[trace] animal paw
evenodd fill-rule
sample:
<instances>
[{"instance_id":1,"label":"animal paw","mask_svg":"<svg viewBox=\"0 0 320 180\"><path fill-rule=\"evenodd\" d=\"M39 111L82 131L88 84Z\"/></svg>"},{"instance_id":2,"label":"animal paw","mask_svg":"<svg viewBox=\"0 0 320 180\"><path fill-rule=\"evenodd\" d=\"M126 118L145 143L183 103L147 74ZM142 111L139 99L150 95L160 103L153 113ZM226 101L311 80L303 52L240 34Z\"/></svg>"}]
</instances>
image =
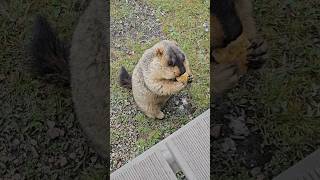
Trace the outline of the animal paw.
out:
<instances>
[{"instance_id":1,"label":"animal paw","mask_svg":"<svg viewBox=\"0 0 320 180\"><path fill-rule=\"evenodd\" d=\"M194 78L192 74L189 74L188 79L188 83L191 83L192 82Z\"/></svg>"},{"instance_id":2,"label":"animal paw","mask_svg":"<svg viewBox=\"0 0 320 180\"><path fill-rule=\"evenodd\" d=\"M266 60L266 56L267 50L268 50L267 45L263 39L259 38L256 39L252 40L251 39L251 44L248 49L248 53L249 52L247 56L248 63L248 67L252 69L258 69L262 67Z\"/></svg>"},{"instance_id":3,"label":"animal paw","mask_svg":"<svg viewBox=\"0 0 320 180\"><path fill-rule=\"evenodd\" d=\"M160 111L156 116L157 119L163 119L165 117L164 113Z\"/></svg>"}]
</instances>

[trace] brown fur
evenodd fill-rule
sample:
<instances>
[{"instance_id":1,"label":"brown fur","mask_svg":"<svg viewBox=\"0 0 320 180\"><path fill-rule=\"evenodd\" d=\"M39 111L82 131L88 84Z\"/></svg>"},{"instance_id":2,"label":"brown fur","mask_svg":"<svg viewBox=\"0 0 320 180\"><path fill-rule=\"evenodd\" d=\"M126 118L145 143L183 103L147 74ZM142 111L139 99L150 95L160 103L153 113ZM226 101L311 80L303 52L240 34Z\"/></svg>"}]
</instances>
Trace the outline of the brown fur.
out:
<instances>
[{"instance_id":1,"label":"brown fur","mask_svg":"<svg viewBox=\"0 0 320 180\"><path fill-rule=\"evenodd\" d=\"M210 36L211 36L210 46L213 47L213 48L222 46L223 39L224 37L224 33L221 24L219 20L216 16L212 16L210 20L211 26Z\"/></svg>"},{"instance_id":2,"label":"brown fur","mask_svg":"<svg viewBox=\"0 0 320 180\"><path fill-rule=\"evenodd\" d=\"M234 0L235 6L236 11L239 17L242 24L243 29L243 33L248 39L252 39L256 38L256 27L254 18L252 12L252 5L251 0Z\"/></svg>"},{"instance_id":3,"label":"brown fur","mask_svg":"<svg viewBox=\"0 0 320 180\"><path fill-rule=\"evenodd\" d=\"M177 43L173 41L164 40L156 44L151 48L145 51L143 55L136 66L133 72L132 79L132 88L133 94L135 101L139 107L148 117L153 118L163 119L165 114L161 111L161 107L166 103L170 96L182 90L187 84L187 82L183 83L176 80L177 76L178 77L185 73L180 71L183 70L188 73L190 77L192 76L188 61L185 57L184 53L181 50L177 45ZM171 55L177 55L178 58L173 59ZM170 66L170 64L175 63L175 65Z\"/></svg>"},{"instance_id":4,"label":"brown fur","mask_svg":"<svg viewBox=\"0 0 320 180\"><path fill-rule=\"evenodd\" d=\"M85 12L80 19L73 35L72 44L70 51L70 68L72 93L74 105L74 109L81 126L93 146L102 157L107 158L109 157L109 142L108 121L109 117L108 108L108 96L109 92L108 73L109 62L108 64L109 51L107 35L109 32L109 28L107 24L107 1L92 0Z\"/></svg>"},{"instance_id":5,"label":"brown fur","mask_svg":"<svg viewBox=\"0 0 320 180\"><path fill-rule=\"evenodd\" d=\"M211 30L212 28L211 36L212 56L214 62L220 62L212 66L221 66L219 67L215 67L212 72L213 82L212 90L219 94L235 86L241 75L245 74L248 69L255 69L260 68L265 61L265 57L264 56L267 50L266 45L257 35L254 19L252 13L252 4L250 0L224 0L229 2L229 9L232 10L231 4L234 8L236 17L232 17L229 12L225 13L225 17L230 18L227 22L225 20L218 17L213 13L211 13ZM228 24L227 28L234 28L233 34L240 34L237 38L225 45L225 39L229 35L224 31L222 23L234 22L236 24ZM236 18L240 19L240 24L236 22ZM223 0L218 0L220 5ZM222 7L214 7L218 9ZM231 21L230 19L235 19Z\"/></svg>"}]
</instances>

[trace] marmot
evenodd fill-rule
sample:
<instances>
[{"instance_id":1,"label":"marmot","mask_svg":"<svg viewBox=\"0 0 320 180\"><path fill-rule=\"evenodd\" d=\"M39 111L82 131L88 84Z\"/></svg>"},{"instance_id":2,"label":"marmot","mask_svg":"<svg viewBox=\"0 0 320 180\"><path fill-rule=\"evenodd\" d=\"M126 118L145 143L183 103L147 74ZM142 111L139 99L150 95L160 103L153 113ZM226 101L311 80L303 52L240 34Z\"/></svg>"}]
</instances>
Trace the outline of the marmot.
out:
<instances>
[{"instance_id":1,"label":"marmot","mask_svg":"<svg viewBox=\"0 0 320 180\"><path fill-rule=\"evenodd\" d=\"M193 77L186 56L175 41L164 40L159 42L149 49L145 51L138 63L135 67L131 78L123 66L120 71L120 85L127 88L132 88L134 99L138 106L148 117L152 118L163 119L165 114L161 110L161 108L173 94L177 93L187 86L187 84L192 81Z\"/></svg>"},{"instance_id":2,"label":"marmot","mask_svg":"<svg viewBox=\"0 0 320 180\"><path fill-rule=\"evenodd\" d=\"M76 117L94 149L105 159L109 159L109 146L108 109L109 80L108 75L109 56L108 33L109 30L107 20L108 13L107 9L108 5L107 1L91 0L84 13L79 19L78 23L73 33L72 41L67 45L58 38L57 34L44 17L40 15L35 19L32 40L30 45L32 58L32 72L38 72L39 77L44 77L47 81L65 85L67 87L71 88L73 102L73 106Z\"/></svg>"}]
</instances>

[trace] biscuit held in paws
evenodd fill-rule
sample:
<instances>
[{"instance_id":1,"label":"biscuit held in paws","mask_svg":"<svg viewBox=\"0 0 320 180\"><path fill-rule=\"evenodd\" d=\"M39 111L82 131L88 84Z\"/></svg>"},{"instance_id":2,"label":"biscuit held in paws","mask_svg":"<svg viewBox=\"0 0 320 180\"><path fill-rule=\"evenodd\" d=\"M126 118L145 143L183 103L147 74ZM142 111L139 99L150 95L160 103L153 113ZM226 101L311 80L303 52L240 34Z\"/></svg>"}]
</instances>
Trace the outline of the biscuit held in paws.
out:
<instances>
[{"instance_id":1,"label":"biscuit held in paws","mask_svg":"<svg viewBox=\"0 0 320 180\"><path fill-rule=\"evenodd\" d=\"M188 73L184 73L184 74L176 78L176 80L183 83L187 83L188 81L188 77L189 77Z\"/></svg>"},{"instance_id":2,"label":"biscuit held in paws","mask_svg":"<svg viewBox=\"0 0 320 180\"><path fill-rule=\"evenodd\" d=\"M247 70L247 65L248 63L247 58L248 52L247 50L250 45L250 41L242 34L242 35L238 37L235 41L231 42L227 47L219 49L216 49L214 55L215 59L218 63L237 64L239 68L240 74L242 74L246 72Z\"/></svg>"}]
</instances>

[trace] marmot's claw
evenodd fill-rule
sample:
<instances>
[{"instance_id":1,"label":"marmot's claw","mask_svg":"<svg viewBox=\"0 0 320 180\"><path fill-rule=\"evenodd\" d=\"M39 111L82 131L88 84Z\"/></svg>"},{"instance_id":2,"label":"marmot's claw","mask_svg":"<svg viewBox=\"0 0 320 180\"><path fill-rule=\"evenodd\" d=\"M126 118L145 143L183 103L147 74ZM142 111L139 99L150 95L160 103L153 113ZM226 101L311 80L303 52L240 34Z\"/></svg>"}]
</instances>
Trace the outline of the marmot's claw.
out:
<instances>
[{"instance_id":1,"label":"marmot's claw","mask_svg":"<svg viewBox=\"0 0 320 180\"><path fill-rule=\"evenodd\" d=\"M268 49L267 45L263 39L256 39L251 41L251 45L248 49L250 52L247 57L249 62L248 64L249 68L253 69L257 69L261 68L264 63L265 63L266 59L266 54Z\"/></svg>"},{"instance_id":2,"label":"marmot's claw","mask_svg":"<svg viewBox=\"0 0 320 180\"><path fill-rule=\"evenodd\" d=\"M188 83L191 83L193 80L193 75L189 75L188 78Z\"/></svg>"}]
</instances>

